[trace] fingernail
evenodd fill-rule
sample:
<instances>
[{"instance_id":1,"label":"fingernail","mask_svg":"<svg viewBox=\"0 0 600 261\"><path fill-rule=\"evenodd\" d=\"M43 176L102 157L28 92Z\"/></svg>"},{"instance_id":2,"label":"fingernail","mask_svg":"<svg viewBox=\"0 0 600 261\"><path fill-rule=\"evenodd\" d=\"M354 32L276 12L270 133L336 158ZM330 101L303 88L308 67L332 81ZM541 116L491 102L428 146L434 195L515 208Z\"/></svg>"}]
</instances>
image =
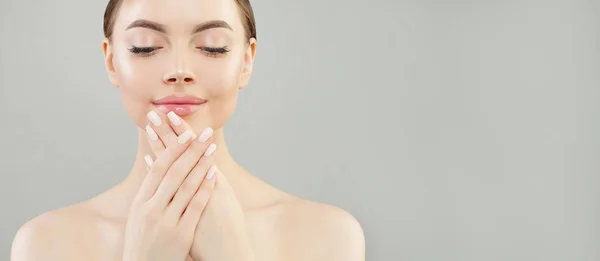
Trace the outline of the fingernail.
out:
<instances>
[{"instance_id":1,"label":"fingernail","mask_svg":"<svg viewBox=\"0 0 600 261\"><path fill-rule=\"evenodd\" d=\"M156 112L152 111L148 113L147 116L152 123L156 126L160 126L162 122L161 118L159 116Z\"/></svg>"},{"instance_id":2,"label":"fingernail","mask_svg":"<svg viewBox=\"0 0 600 261\"><path fill-rule=\"evenodd\" d=\"M187 130L178 137L178 143L183 144L187 142L192 136L192 134L193 134L191 130Z\"/></svg>"},{"instance_id":3,"label":"fingernail","mask_svg":"<svg viewBox=\"0 0 600 261\"><path fill-rule=\"evenodd\" d=\"M217 145L214 143L213 143L206 149L208 150L206 150L204 155L206 156L210 156L215 152Z\"/></svg>"},{"instance_id":4,"label":"fingernail","mask_svg":"<svg viewBox=\"0 0 600 261\"><path fill-rule=\"evenodd\" d=\"M211 128L206 128L201 134L198 139L198 140L202 142L206 142L211 136L213 133L213 129Z\"/></svg>"},{"instance_id":5,"label":"fingernail","mask_svg":"<svg viewBox=\"0 0 600 261\"><path fill-rule=\"evenodd\" d=\"M177 115L172 111L167 114L168 118L174 126L178 126L182 124L180 117Z\"/></svg>"},{"instance_id":6,"label":"fingernail","mask_svg":"<svg viewBox=\"0 0 600 261\"><path fill-rule=\"evenodd\" d=\"M151 167L153 165L153 161L150 155L146 155L144 158L146 163L148 167Z\"/></svg>"},{"instance_id":7,"label":"fingernail","mask_svg":"<svg viewBox=\"0 0 600 261\"><path fill-rule=\"evenodd\" d=\"M149 137L152 141L154 141L158 140L158 137L154 130L152 129L150 125L146 125L146 131Z\"/></svg>"},{"instance_id":8,"label":"fingernail","mask_svg":"<svg viewBox=\"0 0 600 261\"><path fill-rule=\"evenodd\" d=\"M213 178L217 170L216 166L213 165L208 171L207 176L206 174L206 179L209 180Z\"/></svg>"}]
</instances>

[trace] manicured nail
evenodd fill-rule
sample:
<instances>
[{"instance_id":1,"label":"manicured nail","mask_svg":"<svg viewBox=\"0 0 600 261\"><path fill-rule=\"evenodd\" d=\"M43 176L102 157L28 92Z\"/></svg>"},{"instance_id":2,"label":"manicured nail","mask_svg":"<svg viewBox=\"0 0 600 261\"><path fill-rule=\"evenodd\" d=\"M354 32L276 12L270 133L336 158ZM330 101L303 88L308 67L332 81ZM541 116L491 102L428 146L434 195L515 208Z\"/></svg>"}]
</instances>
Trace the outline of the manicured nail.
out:
<instances>
[{"instance_id":1,"label":"manicured nail","mask_svg":"<svg viewBox=\"0 0 600 261\"><path fill-rule=\"evenodd\" d=\"M198 139L198 140L202 142L206 142L211 136L213 133L213 129L211 128L206 128L201 134Z\"/></svg>"},{"instance_id":2,"label":"manicured nail","mask_svg":"<svg viewBox=\"0 0 600 261\"><path fill-rule=\"evenodd\" d=\"M182 124L181 118L172 111L167 114L168 118L174 126L178 126Z\"/></svg>"},{"instance_id":3,"label":"manicured nail","mask_svg":"<svg viewBox=\"0 0 600 261\"><path fill-rule=\"evenodd\" d=\"M206 179L209 180L213 178L217 170L217 167L213 165L208 171L207 176L206 174Z\"/></svg>"},{"instance_id":4,"label":"manicured nail","mask_svg":"<svg viewBox=\"0 0 600 261\"><path fill-rule=\"evenodd\" d=\"M152 123L156 126L160 126L162 122L161 118L159 116L156 112L152 111L148 113L147 116Z\"/></svg>"},{"instance_id":5,"label":"manicured nail","mask_svg":"<svg viewBox=\"0 0 600 261\"><path fill-rule=\"evenodd\" d=\"M217 145L214 143L213 143L206 149L208 150L206 150L204 155L206 156L210 156L215 152Z\"/></svg>"},{"instance_id":6,"label":"manicured nail","mask_svg":"<svg viewBox=\"0 0 600 261\"><path fill-rule=\"evenodd\" d=\"M153 161L150 155L146 155L144 158L146 163L148 167L151 167L153 165Z\"/></svg>"},{"instance_id":7,"label":"manicured nail","mask_svg":"<svg viewBox=\"0 0 600 261\"><path fill-rule=\"evenodd\" d=\"M191 130L187 130L178 137L178 143L183 144L185 143L192 137L193 133Z\"/></svg>"},{"instance_id":8,"label":"manicured nail","mask_svg":"<svg viewBox=\"0 0 600 261\"><path fill-rule=\"evenodd\" d=\"M150 125L146 125L146 131L149 137L152 141L154 141L158 140L158 137L155 131L152 129Z\"/></svg>"}]
</instances>

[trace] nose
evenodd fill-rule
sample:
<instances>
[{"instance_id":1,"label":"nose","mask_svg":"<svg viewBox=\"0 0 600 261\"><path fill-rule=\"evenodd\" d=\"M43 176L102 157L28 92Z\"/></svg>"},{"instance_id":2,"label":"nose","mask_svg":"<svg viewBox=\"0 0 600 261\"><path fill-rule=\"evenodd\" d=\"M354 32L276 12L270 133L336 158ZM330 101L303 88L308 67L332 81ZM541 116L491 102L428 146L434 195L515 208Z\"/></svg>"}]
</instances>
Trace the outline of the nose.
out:
<instances>
[{"instance_id":1,"label":"nose","mask_svg":"<svg viewBox=\"0 0 600 261\"><path fill-rule=\"evenodd\" d=\"M172 52L173 64L171 68L164 76L164 82L168 85L190 85L196 83L196 78L191 67L190 55L185 52L185 48L182 47L177 49L176 51Z\"/></svg>"},{"instance_id":2,"label":"nose","mask_svg":"<svg viewBox=\"0 0 600 261\"><path fill-rule=\"evenodd\" d=\"M164 80L165 83L171 85L171 84L180 85L185 85L194 84L196 80L196 78L194 74L190 71L185 69L179 68L178 69L172 72L165 75Z\"/></svg>"}]
</instances>

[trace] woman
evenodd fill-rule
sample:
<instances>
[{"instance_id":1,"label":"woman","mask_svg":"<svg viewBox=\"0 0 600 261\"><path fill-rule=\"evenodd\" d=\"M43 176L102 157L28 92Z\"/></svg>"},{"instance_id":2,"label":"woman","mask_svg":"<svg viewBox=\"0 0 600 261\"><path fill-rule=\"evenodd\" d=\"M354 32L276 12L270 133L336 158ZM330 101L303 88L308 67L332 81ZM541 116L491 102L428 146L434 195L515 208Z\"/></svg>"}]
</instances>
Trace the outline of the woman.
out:
<instances>
[{"instance_id":1,"label":"woman","mask_svg":"<svg viewBox=\"0 0 600 261\"><path fill-rule=\"evenodd\" d=\"M234 110L239 90L246 86L251 75L257 42L253 12L248 0L126 0L110 0L105 13L103 48L106 68L112 84L120 89L124 106L139 129L139 142L137 156L129 176L116 186L87 201L45 213L28 222L17 232L12 249L12 261L45 260L101 260L150 261L201 260L205 261L276 260L303 260L352 261L364 260L364 239L361 227L351 215L336 207L307 201L282 192L253 176L236 163L228 152L222 128Z\"/></svg>"}]
</instances>

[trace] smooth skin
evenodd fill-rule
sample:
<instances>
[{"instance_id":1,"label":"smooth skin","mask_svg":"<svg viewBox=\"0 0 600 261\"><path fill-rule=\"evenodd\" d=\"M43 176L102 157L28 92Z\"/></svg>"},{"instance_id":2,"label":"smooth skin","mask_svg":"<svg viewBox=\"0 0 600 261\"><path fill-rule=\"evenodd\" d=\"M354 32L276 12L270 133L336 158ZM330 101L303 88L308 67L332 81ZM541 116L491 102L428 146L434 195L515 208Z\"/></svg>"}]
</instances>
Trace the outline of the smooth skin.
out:
<instances>
[{"instance_id":1,"label":"smooth skin","mask_svg":"<svg viewBox=\"0 0 600 261\"><path fill-rule=\"evenodd\" d=\"M213 132L211 128L206 128L198 139L191 128L173 112L168 113L171 126L146 126L149 142L155 155L160 155L157 161L146 155L145 159L150 171L138 194L139 199L149 206L131 214L126 230L124 260L183 260L190 252L192 260L254 260L254 256L246 228L242 210L227 180L213 163L213 156L217 148L215 143L211 143L210 136ZM182 153L184 146L190 143L189 148ZM164 178L156 189L159 178ZM139 224L150 224L149 228ZM148 254L140 257L139 252ZM159 116L154 111L152 115ZM170 142L164 142L170 138ZM155 198L151 198L154 192ZM198 218L202 213L202 219Z\"/></svg>"},{"instance_id":2,"label":"smooth skin","mask_svg":"<svg viewBox=\"0 0 600 261\"><path fill-rule=\"evenodd\" d=\"M160 156L155 161L149 155L145 157L148 168L148 173L135 198L130 211L125 230L125 239L123 261L148 260L184 260L190 252L200 217L207 205L215 186L215 178L216 166L211 166L214 149L214 144L208 145L207 141L192 140L194 135L191 129L178 137L178 142L166 148L162 140L151 127L147 126L153 147L160 149Z\"/></svg>"},{"instance_id":3,"label":"smooth skin","mask_svg":"<svg viewBox=\"0 0 600 261\"><path fill-rule=\"evenodd\" d=\"M124 108L138 129L138 147L136 157L129 175L119 184L86 201L44 213L27 222L18 230L12 245L11 261L50 260L125 260L148 261L152 260L239 261L306 261L365 261L365 244L363 232L357 220L345 210L329 205L305 200L278 190L247 171L232 158L225 141L223 127L235 109L239 92L246 86L252 73L257 45L256 39L246 39L240 13L234 0L126 0L121 7L115 24L112 40L105 39L102 44L105 65L111 83L120 90ZM173 94L193 95L208 100L196 113L183 117L169 117L167 112L159 110L151 101ZM216 28L194 33L196 26L211 20L225 21L232 29ZM127 29L131 22L142 19L162 24L164 32L139 27ZM151 53L141 56L130 51L131 46L144 47L153 46L160 47ZM207 52L205 47L217 48L227 46L227 52L218 54ZM213 130L208 140L202 143L199 139L206 128ZM154 111L161 124L156 125L149 119ZM188 135L190 139L183 144L177 142ZM213 154L205 155L213 143ZM270 152L255 148L267 157ZM211 168L215 175L208 179ZM302 160L311 165L310 158Z\"/></svg>"},{"instance_id":4,"label":"smooth skin","mask_svg":"<svg viewBox=\"0 0 600 261\"><path fill-rule=\"evenodd\" d=\"M206 155L216 153L217 145L213 143L204 150L204 155L199 161L198 167L200 173L214 174L216 181L214 190L197 226L193 244L190 251L192 260L255 260L244 219L244 213L231 187L216 165L212 165L211 158ZM178 142L189 133L192 138L196 136L184 120L171 112L168 116L175 134L179 136ZM163 149L162 143L163 135L154 141L150 140L151 147L156 155L168 154L167 148ZM183 192L189 187L189 191L196 190L196 182L190 182L189 186L179 183ZM189 159L183 168L187 171L197 157L191 155ZM197 139L201 141L213 131L208 127ZM147 127L150 138L154 136L151 129ZM169 133L169 128L165 128L163 132ZM180 208L177 208L176 213L180 213ZM173 202L178 198L174 197Z\"/></svg>"}]
</instances>

